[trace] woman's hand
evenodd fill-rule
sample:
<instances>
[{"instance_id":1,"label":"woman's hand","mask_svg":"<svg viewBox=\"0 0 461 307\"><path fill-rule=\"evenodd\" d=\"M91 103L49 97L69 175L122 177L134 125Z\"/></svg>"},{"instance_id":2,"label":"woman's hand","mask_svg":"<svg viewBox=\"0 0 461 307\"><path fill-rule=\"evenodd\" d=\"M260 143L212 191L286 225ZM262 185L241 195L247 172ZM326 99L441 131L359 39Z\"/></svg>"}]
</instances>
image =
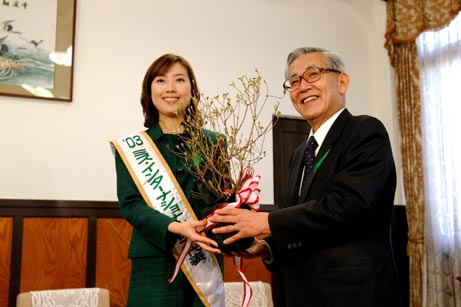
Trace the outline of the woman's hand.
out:
<instances>
[{"instance_id":1,"label":"woman's hand","mask_svg":"<svg viewBox=\"0 0 461 307\"><path fill-rule=\"evenodd\" d=\"M175 221L169 224L168 231L182 236L190 240L194 243L198 244L203 250L214 253L220 254L222 252L217 248L212 247L218 247L217 242L201 234L197 230L197 228L206 226L207 222L205 219L200 221L193 221L177 222Z\"/></svg>"}]
</instances>

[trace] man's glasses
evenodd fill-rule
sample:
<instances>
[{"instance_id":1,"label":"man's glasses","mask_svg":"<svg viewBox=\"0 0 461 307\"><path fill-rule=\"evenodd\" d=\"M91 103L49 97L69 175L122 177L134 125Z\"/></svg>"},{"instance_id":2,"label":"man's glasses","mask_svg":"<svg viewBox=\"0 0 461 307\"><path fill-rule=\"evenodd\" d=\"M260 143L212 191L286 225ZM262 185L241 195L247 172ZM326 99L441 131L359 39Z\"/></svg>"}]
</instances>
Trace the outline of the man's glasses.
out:
<instances>
[{"instance_id":1,"label":"man's glasses","mask_svg":"<svg viewBox=\"0 0 461 307\"><path fill-rule=\"evenodd\" d=\"M337 73L341 73L341 71L335 69L312 67L314 68L309 68L305 71L303 73L301 76L295 76L291 78L286 80L283 84L283 87L285 91L293 92L299 89L301 82L301 78L305 80L306 82L311 83L318 81L321 77L322 73L332 72Z\"/></svg>"}]
</instances>

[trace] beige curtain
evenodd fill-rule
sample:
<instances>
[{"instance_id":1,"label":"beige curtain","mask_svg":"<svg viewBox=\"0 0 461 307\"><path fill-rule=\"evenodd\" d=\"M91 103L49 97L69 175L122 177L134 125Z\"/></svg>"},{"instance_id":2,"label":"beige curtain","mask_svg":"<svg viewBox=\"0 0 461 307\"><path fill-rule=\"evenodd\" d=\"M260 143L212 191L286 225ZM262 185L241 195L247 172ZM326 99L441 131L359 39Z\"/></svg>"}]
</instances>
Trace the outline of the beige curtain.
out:
<instances>
[{"instance_id":1,"label":"beige curtain","mask_svg":"<svg viewBox=\"0 0 461 307\"><path fill-rule=\"evenodd\" d=\"M421 142L421 107L419 73L418 58L415 40L421 32L430 29L439 29L448 24L457 14L461 7L461 0L387 0L387 21L385 38L386 38L385 46L388 51L390 61L395 71L398 117L400 130L403 180L408 226L408 243L407 250L410 260L410 307L422 307L422 272L424 249L424 208L422 147Z\"/></svg>"}]
</instances>

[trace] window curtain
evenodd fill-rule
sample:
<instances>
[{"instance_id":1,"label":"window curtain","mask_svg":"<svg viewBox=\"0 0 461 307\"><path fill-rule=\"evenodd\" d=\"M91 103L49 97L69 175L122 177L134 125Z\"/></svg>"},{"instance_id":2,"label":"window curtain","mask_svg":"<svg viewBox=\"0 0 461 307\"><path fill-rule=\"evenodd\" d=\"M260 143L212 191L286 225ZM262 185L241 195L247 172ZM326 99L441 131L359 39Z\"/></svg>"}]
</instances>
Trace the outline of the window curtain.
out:
<instances>
[{"instance_id":1,"label":"window curtain","mask_svg":"<svg viewBox=\"0 0 461 307\"><path fill-rule=\"evenodd\" d=\"M385 40L385 46L388 51L390 62L395 72L398 118L400 131L403 181L408 227L408 241L407 250L410 260L410 292L409 303L411 307L423 307L423 299L424 247L424 182L423 177L421 103L419 67L417 49L415 40L421 32L430 29L438 29L444 26L457 14L461 7L461 0L388 0L386 6L387 14Z\"/></svg>"},{"instance_id":2,"label":"window curtain","mask_svg":"<svg viewBox=\"0 0 461 307\"><path fill-rule=\"evenodd\" d=\"M426 273L423 285L423 305L430 307L461 307L461 292L456 276L461 274L460 268L461 262L461 147L460 139L461 123L459 118L461 107L459 100L459 88L461 84L461 15L458 15L447 27L439 31L430 31L422 33L416 40L420 62L420 73L422 97L421 103L422 109L422 133L425 197L425 269Z\"/></svg>"}]
</instances>

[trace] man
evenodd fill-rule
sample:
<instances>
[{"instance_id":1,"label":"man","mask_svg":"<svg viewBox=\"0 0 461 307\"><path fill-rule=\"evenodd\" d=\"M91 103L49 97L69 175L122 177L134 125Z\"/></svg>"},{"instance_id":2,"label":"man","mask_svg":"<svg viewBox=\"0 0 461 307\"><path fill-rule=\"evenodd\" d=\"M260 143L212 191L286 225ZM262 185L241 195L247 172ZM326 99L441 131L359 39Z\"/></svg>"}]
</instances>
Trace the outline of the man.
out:
<instances>
[{"instance_id":1,"label":"man","mask_svg":"<svg viewBox=\"0 0 461 307\"><path fill-rule=\"evenodd\" d=\"M320 48L299 48L290 53L287 62L285 89L289 92L292 103L299 114L308 121L311 127L308 146L313 152L306 155L306 142L300 145L292 155L289 166L288 192L287 207L268 213L257 212L241 209L220 209L210 221L235 224L214 229L214 233L238 232L223 243L229 244L244 237L267 236L264 240L258 240L242 255L247 257L262 256L269 270L280 270L284 271L287 307L397 307L402 306L390 238L390 223L396 185L396 173L389 138L385 128L379 120L369 116L354 116L345 108L347 91L350 80L342 60L337 54Z\"/></svg>"}]
</instances>

